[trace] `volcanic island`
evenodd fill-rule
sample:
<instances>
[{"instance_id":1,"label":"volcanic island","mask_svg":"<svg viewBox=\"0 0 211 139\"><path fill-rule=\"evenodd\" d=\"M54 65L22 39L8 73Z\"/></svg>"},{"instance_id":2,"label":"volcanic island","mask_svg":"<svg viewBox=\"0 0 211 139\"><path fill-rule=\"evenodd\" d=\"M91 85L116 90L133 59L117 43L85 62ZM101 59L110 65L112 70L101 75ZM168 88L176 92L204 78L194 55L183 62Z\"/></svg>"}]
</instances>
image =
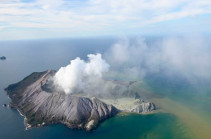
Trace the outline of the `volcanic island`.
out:
<instances>
[{"instance_id":1,"label":"volcanic island","mask_svg":"<svg viewBox=\"0 0 211 139\"><path fill-rule=\"evenodd\" d=\"M136 92L135 95L133 93L133 97L128 98L122 97L109 99L105 98L90 97L77 94L66 94L62 92L55 89L49 85L49 80L55 75L56 71L54 70L48 70L43 72L35 72L25 78L21 81L17 83L9 85L5 90L11 100L8 107L16 109L25 117L24 121L26 128L45 126L55 124L63 124L70 128L75 129L84 129L87 131L91 131L97 128L99 124L107 119L112 117L122 112L144 114L153 112L156 108L155 104L141 99L140 94ZM118 87L122 87L129 88L134 82L130 81L126 82L118 81L111 81Z\"/></svg>"}]
</instances>

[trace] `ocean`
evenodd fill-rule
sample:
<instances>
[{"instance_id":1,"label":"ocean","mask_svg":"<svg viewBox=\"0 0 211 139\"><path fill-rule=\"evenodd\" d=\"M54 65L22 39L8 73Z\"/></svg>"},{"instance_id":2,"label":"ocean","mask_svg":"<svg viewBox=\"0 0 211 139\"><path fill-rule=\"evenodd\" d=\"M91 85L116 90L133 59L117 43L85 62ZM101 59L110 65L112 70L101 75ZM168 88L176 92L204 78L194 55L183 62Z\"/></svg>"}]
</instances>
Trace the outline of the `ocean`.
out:
<instances>
[{"instance_id":1,"label":"ocean","mask_svg":"<svg viewBox=\"0 0 211 139\"><path fill-rule=\"evenodd\" d=\"M145 78L145 83L144 87L147 91L152 96L151 100L158 104L160 110L156 113L144 115L136 114L120 114L103 122L95 131L88 133L83 130L76 130L70 129L62 125L53 125L25 130L24 123L24 117L19 114L17 110L3 107L0 107L0 138L3 139L22 138L20 139L29 138L81 138L133 138L145 138L143 139L152 138L168 139L171 138L188 138L211 137L211 122L210 118L211 110L211 95L208 85L193 86L182 80L171 80L164 76L150 75ZM33 72L37 72L44 71L48 69L53 69L57 70L62 66L69 64L69 61L77 57L84 59L86 59L86 55L92 53L104 53L117 40L109 38L86 38L82 39L66 39L15 41L4 41L0 42L0 56L7 56L6 60L0 62L0 105L7 104L11 101L4 90L8 85L19 81ZM198 91L203 92L204 93L195 93Z\"/></svg>"}]
</instances>

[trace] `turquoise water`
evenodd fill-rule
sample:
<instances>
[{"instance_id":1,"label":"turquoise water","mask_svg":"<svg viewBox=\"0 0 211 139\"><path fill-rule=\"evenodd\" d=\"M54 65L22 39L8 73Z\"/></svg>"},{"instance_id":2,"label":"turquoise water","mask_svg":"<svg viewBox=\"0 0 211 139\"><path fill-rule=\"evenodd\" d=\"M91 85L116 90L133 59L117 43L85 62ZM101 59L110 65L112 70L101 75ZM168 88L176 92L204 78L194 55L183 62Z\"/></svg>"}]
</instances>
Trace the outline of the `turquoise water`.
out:
<instances>
[{"instance_id":1,"label":"turquoise water","mask_svg":"<svg viewBox=\"0 0 211 139\"><path fill-rule=\"evenodd\" d=\"M78 130L73 130L66 127L62 125L56 125L48 126L40 128L36 128L28 130L24 130L23 121L23 117L21 117L15 112L11 112L15 115L10 115L17 120L15 120L10 122L10 133L4 133L3 132L4 136L0 135L4 138L56 138L92 138L96 139L103 138L101 139L114 138L160 138L164 139L175 138L186 138L183 125L173 116L168 114L161 114L163 113L148 115L138 115L134 114L125 116L121 116L119 115L108 120L102 123L98 128L98 129L90 133L84 131ZM4 126L9 126L8 121L7 121Z\"/></svg>"},{"instance_id":2,"label":"turquoise water","mask_svg":"<svg viewBox=\"0 0 211 139\"><path fill-rule=\"evenodd\" d=\"M149 80L145 80L148 86L148 88L152 93L157 94L162 97L167 97L174 100L187 107L188 107L194 111L199 115L205 120L207 124L211 125L211 118L210 120L211 112L211 82L209 81L201 81L193 83L191 83L183 79L178 79L178 77L170 80L166 78L169 78L164 76L162 77L149 77Z\"/></svg>"},{"instance_id":3,"label":"turquoise water","mask_svg":"<svg viewBox=\"0 0 211 139\"><path fill-rule=\"evenodd\" d=\"M87 134L85 131L69 129L62 125L55 125L38 128L34 128L26 131L23 122L23 117L15 110L0 107L0 138L74 138L145 138L160 138L164 139L175 138L188 138L187 133L186 134L188 128L174 115L165 113L158 113L147 115L139 115L133 114L125 116L119 115L103 122L96 131ZM43 71L47 69L56 69L68 64L70 60L78 56L86 60L86 54L100 52L102 53L107 50L114 40L110 39L86 39L82 40L78 39L79 40L60 40L24 41L0 42L0 56L5 55L8 59L5 61L0 61L0 104L9 103L9 100L4 89L6 87L10 84L21 80L26 76L35 71ZM152 78L152 81L147 84L151 84L151 91L160 95L168 95L169 98L180 98L178 101L189 97L188 93L181 95L181 93L176 95L168 92L172 92L175 88L165 86L166 90L162 88L157 88L161 84L156 85ZM201 105L208 104L209 98L202 103L199 99L196 104ZM193 102L194 98L189 101Z\"/></svg>"}]
</instances>

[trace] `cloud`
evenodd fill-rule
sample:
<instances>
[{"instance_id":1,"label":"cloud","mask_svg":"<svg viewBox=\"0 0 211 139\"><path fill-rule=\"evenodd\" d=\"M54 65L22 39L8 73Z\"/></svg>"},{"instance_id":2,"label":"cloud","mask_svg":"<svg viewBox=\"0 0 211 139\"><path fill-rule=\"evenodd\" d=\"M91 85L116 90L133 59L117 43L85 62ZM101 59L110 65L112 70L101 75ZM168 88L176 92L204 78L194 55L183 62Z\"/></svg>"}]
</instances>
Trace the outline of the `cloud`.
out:
<instances>
[{"instance_id":1,"label":"cloud","mask_svg":"<svg viewBox=\"0 0 211 139\"><path fill-rule=\"evenodd\" d=\"M97 55L90 54L87 56L89 60L86 63L85 61L78 58L75 59L70 61L70 64L64 67L61 67L56 74L54 78L54 81L55 85L56 85L64 90L66 94L77 93L88 93L93 94L96 92L100 93L98 92L104 93L103 89L106 85L104 80L102 78L104 73L108 72L109 68L109 64L103 59L102 60L101 54L95 54Z\"/></svg>"},{"instance_id":2,"label":"cloud","mask_svg":"<svg viewBox=\"0 0 211 139\"><path fill-rule=\"evenodd\" d=\"M204 37L200 36L194 36L188 37L182 36L184 37L165 37L155 40L148 40L143 38L129 39L125 37L121 39L113 45L105 55L106 58L111 67L112 70L124 73L131 76L133 75L139 79L143 79L146 75L155 74L163 74L174 77L177 76L185 78L190 81L205 80L211 79L211 62L210 64L211 54L210 41Z\"/></svg>"},{"instance_id":3,"label":"cloud","mask_svg":"<svg viewBox=\"0 0 211 139\"><path fill-rule=\"evenodd\" d=\"M76 59L70 61L70 64L64 67L61 67L55 75L50 81L49 79L49 85L54 88L60 92L65 92L65 94L82 94L86 96L93 97L93 96L98 97L119 97L124 95L128 93L128 87L127 83L119 81L110 80L106 78L106 74L109 73L110 67L106 60L102 58L101 54L97 53L99 54L91 54L87 55L88 59L88 61L81 60L81 59L77 57Z\"/></svg>"},{"instance_id":4,"label":"cloud","mask_svg":"<svg viewBox=\"0 0 211 139\"><path fill-rule=\"evenodd\" d=\"M69 65L60 68L53 79L54 85L58 86L58 90L62 89L66 94L79 93L84 93L84 95L101 97L120 96L124 95L127 90L127 86L122 85L117 82L109 80L108 76L118 74L128 77L134 80L141 80L150 77L159 75L159 77L168 77L168 79L184 79L190 83L205 83L203 81L210 82L211 78L211 65L210 61L211 57L210 39L202 36L194 36L188 37L184 36L180 37L165 37L153 39L137 38L131 38L123 37L113 44L103 55L99 54L91 54L87 55L88 59L87 61L78 58L71 60Z\"/></svg>"},{"instance_id":5,"label":"cloud","mask_svg":"<svg viewBox=\"0 0 211 139\"><path fill-rule=\"evenodd\" d=\"M211 13L211 2L208 0L201 1L195 0L175 0L171 1L163 0L153 0L149 1L143 0L117 0L113 1L109 0L96 0L80 1L72 0L74 1L58 0L35 0L27 2L19 0L10 0L6 1L4 0L0 2L0 7L1 25L0 23L1 29L0 38L7 38L21 37L24 38L28 36L20 33L24 30L29 30L27 34L34 30L38 31L43 36L41 37L52 36L66 32L73 35L86 34L86 35L97 34L119 34L122 32L127 32L133 29L143 28L148 25L155 24L172 20L177 20L188 17L198 16Z\"/></svg>"},{"instance_id":6,"label":"cloud","mask_svg":"<svg viewBox=\"0 0 211 139\"><path fill-rule=\"evenodd\" d=\"M211 73L211 66L210 61L211 57L210 54L211 50L209 46L210 42L207 40L201 37L188 37L186 38L170 38L164 41L162 45L162 60L165 64L165 66L169 69L174 70L178 72L188 78L195 79L193 78L204 79L210 79Z\"/></svg>"}]
</instances>

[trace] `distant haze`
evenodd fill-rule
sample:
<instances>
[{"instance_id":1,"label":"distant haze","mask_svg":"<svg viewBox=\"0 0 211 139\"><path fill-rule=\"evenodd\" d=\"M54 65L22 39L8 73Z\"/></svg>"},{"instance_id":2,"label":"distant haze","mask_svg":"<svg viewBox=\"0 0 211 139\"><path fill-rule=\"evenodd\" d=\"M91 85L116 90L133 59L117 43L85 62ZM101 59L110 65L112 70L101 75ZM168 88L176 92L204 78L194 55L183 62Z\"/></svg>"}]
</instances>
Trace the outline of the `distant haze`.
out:
<instances>
[{"instance_id":1,"label":"distant haze","mask_svg":"<svg viewBox=\"0 0 211 139\"><path fill-rule=\"evenodd\" d=\"M126 37L122 37L113 44L101 55L100 53L87 55L88 59L87 61L82 60L78 58L71 60L70 64L64 67L61 67L54 77L55 84L62 88L67 94L85 92L89 94L107 93L112 87L112 82L108 82L104 80L104 74L111 71L120 73L126 75L135 77L135 79L140 80L144 79L147 75L154 74L168 75L170 78L179 77L183 78L190 82L196 82L202 80L211 80L211 51L210 44L209 40L208 40L201 36L202 37L166 37L151 41L148 41L144 38L130 39Z\"/></svg>"},{"instance_id":2,"label":"distant haze","mask_svg":"<svg viewBox=\"0 0 211 139\"><path fill-rule=\"evenodd\" d=\"M200 36L190 37L166 37L151 42L147 42L144 38L137 38L133 40L124 37L112 45L109 51L105 53L106 58L111 67L122 71L123 72L137 76L139 78L144 78L146 74L159 73L161 72L166 74L173 75L183 76L191 81L201 79L210 79L211 75L211 48L210 41L204 37Z\"/></svg>"}]
</instances>

